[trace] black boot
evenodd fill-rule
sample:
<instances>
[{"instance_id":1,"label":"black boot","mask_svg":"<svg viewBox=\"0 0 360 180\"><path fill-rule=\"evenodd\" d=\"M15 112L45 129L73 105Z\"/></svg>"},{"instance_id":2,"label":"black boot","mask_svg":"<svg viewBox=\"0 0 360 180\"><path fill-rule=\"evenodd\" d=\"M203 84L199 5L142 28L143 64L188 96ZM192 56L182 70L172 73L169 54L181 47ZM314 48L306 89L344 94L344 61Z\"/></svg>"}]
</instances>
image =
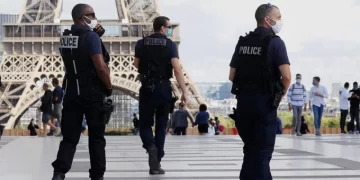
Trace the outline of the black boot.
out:
<instances>
[{"instance_id":1,"label":"black boot","mask_svg":"<svg viewBox=\"0 0 360 180\"><path fill-rule=\"evenodd\" d=\"M65 174L61 173L54 173L52 180L64 180L65 178Z\"/></svg>"},{"instance_id":2,"label":"black boot","mask_svg":"<svg viewBox=\"0 0 360 180\"><path fill-rule=\"evenodd\" d=\"M164 174L165 174L165 171L160 167L160 163L158 162L157 155L157 148L155 147L151 147L153 148L150 148L148 152L149 158L149 168L150 166L149 174L153 175Z\"/></svg>"}]
</instances>

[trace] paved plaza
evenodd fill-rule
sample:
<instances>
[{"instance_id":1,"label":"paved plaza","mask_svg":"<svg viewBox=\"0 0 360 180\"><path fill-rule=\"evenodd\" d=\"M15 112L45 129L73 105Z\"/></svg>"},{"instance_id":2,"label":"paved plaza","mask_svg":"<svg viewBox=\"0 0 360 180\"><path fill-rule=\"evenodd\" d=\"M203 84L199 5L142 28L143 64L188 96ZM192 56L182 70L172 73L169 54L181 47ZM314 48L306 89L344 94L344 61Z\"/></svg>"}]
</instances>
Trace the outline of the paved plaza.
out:
<instances>
[{"instance_id":1,"label":"paved plaza","mask_svg":"<svg viewBox=\"0 0 360 180\"><path fill-rule=\"evenodd\" d=\"M152 176L148 175L147 155L141 146L140 137L117 136L119 137L107 137L107 167L106 180L172 180L176 179L183 180L212 180L216 179L227 180L234 180L238 179L243 157L242 150L243 144L238 136L192 136L182 137L168 136L166 143L166 155L161 165L166 171L166 175ZM277 137L276 147L271 164L272 172L274 179L297 180L323 180L327 179L336 180L360 180L360 136L352 135L325 135L321 137L316 137L311 135L300 137L284 135ZM60 139L55 137L3 137L0 141L0 180L50 180L52 175L51 163L56 155ZM67 175L67 180L88 180L89 159L87 143L87 137L82 137L78 146L72 169Z\"/></svg>"}]
</instances>

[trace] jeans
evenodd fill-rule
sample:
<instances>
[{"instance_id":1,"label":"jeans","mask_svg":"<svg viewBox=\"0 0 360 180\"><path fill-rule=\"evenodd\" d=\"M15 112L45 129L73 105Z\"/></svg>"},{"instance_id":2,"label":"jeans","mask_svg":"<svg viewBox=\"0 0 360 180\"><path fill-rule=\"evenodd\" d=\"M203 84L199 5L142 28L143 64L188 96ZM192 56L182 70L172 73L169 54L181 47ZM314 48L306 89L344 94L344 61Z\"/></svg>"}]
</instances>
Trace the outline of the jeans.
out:
<instances>
[{"instance_id":1,"label":"jeans","mask_svg":"<svg viewBox=\"0 0 360 180\"><path fill-rule=\"evenodd\" d=\"M244 155L242 167L240 174L240 180L272 180L272 176L270 170L270 162L274 149L277 127L277 109L272 107L272 98L266 95L260 94L251 94L246 93L237 95L237 111L235 123L240 136L244 144L243 151Z\"/></svg>"},{"instance_id":2,"label":"jeans","mask_svg":"<svg viewBox=\"0 0 360 180\"><path fill-rule=\"evenodd\" d=\"M161 83L157 83L154 88L153 92L148 92L145 88L141 87L140 89L139 104L139 112L140 132L140 136L143 143L143 148L148 151L155 146L158 151L157 157L159 162L165 156L164 147L166 134L167 124L169 117L170 108L172 97L172 90L170 81L162 81ZM154 114L155 116L155 138L151 127L154 125Z\"/></svg>"},{"instance_id":3,"label":"jeans","mask_svg":"<svg viewBox=\"0 0 360 180\"><path fill-rule=\"evenodd\" d=\"M295 133L295 130L299 135L300 133L301 124L302 108L304 107L300 106L292 106L293 108L293 116L292 129L292 133Z\"/></svg>"},{"instance_id":4,"label":"jeans","mask_svg":"<svg viewBox=\"0 0 360 180\"><path fill-rule=\"evenodd\" d=\"M106 168L106 162L105 151L106 141L104 136L105 132L104 114L100 110L102 102L92 102L77 100L73 97L67 98L65 95L64 100L61 125L63 139L60 143L59 152L58 150L57 158L52 164L54 168L54 172L66 174L71 168L75 152L76 152L76 147L79 142L80 137L82 128L83 117L85 113L86 120L88 127L88 131L89 137L88 139L89 143L90 162L91 168L89 171L91 179L100 179L104 175Z\"/></svg>"},{"instance_id":5,"label":"jeans","mask_svg":"<svg viewBox=\"0 0 360 180\"><path fill-rule=\"evenodd\" d=\"M346 118L348 114L348 110L343 110L341 109L340 124L341 132L343 132L346 130L344 129L345 127Z\"/></svg>"},{"instance_id":6,"label":"jeans","mask_svg":"<svg viewBox=\"0 0 360 180\"><path fill-rule=\"evenodd\" d=\"M314 119L314 123L316 131L317 130L319 130L321 126L321 121L323 113L324 105L322 105L319 107L315 105L311 106L313 107Z\"/></svg>"},{"instance_id":7,"label":"jeans","mask_svg":"<svg viewBox=\"0 0 360 180\"><path fill-rule=\"evenodd\" d=\"M359 107L351 107L350 110L351 121L350 122L351 127L355 128L353 127L355 127L354 122L355 120L356 122L356 131L359 131L360 130L359 127Z\"/></svg>"}]
</instances>

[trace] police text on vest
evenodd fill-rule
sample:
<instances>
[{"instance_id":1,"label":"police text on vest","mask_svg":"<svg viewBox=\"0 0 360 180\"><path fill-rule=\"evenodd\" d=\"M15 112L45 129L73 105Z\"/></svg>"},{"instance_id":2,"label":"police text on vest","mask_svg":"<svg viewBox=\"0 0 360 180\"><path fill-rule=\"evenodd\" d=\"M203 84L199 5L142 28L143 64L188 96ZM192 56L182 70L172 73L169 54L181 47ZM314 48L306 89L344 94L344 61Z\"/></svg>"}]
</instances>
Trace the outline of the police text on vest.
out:
<instances>
[{"instance_id":1,"label":"police text on vest","mask_svg":"<svg viewBox=\"0 0 360 180\"><path fill-rule=\"evenodd\" d=\"M167 41L166 39L154 38L146 38L145 41L144 45L145 43L145 45L154 46L166 46Z\"/></svg>"},{"instance_id":2,"label":"police text on vest","mask_svg":"<svg viewBox=\"0 0 360 180\"><path fill-rule=\"evenodd\" d=\"M60 39L60 48L78 48L78 44L79 36L61 36Z\"/></svg>"},{"instance_id":3,"label":"police text on vest","mask_svg":"<svg viewBox=\"0 0 360 180\"><path fill-rule=\"evenodd\" d=\"M240 46L239 50L239 54L257 55L261 55L262 49L262 47L258 47L244 46Z\"/></svg>"}]
</instances>

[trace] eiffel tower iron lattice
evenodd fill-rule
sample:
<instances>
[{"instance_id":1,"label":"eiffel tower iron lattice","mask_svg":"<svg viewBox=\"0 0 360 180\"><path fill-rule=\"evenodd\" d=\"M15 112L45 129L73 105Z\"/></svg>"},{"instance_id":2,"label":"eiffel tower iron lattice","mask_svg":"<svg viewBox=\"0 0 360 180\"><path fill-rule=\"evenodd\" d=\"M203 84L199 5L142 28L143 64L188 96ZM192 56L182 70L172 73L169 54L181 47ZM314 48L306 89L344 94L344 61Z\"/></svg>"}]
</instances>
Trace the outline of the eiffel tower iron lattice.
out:
<instances>
[{"instance_id":1,"label":"eiffel tower iron lattice","mask_svg":"<svg viewBox=\"0 0 360 180\"><path fill-rule=\"evenodd\" d=\"M0 63L0 74L3 84L0 90L0 124L5 124L6 129L14 128L18 121L28 108L37 102L43 93L39 86L39 82L44 81L50 82L51 78L58 77L61 83L64 73L63 63L58 49L60 35L63 30L71 26L72 21L66 20L59 21L62 10L64 0L25 0L23 10L20 14L19 19L17 24L8 24L4 25L4 31L3 42L4 52L3 59ZM137 69L133 66L135 45L137 41L144 35L148 35L152 33L152 22L159 14L157 0L115 0L119 21L117 22L104 20L100 22L107 31L102 39L110 53L111 59L109 67L111 71L111 78L114 88L120 90L138 100L138 93L141 85L138 79ZM204 103L187 72L182 67L189 96L188 108L193 114L197 111L199 104ZM171 39L179 45L180 44L179 29L179 24L174 24L174 30ZM176 96L180 97L181 93L179 86L174 78L171 78L173 91Z\"/></svg>"}]
</instances>

